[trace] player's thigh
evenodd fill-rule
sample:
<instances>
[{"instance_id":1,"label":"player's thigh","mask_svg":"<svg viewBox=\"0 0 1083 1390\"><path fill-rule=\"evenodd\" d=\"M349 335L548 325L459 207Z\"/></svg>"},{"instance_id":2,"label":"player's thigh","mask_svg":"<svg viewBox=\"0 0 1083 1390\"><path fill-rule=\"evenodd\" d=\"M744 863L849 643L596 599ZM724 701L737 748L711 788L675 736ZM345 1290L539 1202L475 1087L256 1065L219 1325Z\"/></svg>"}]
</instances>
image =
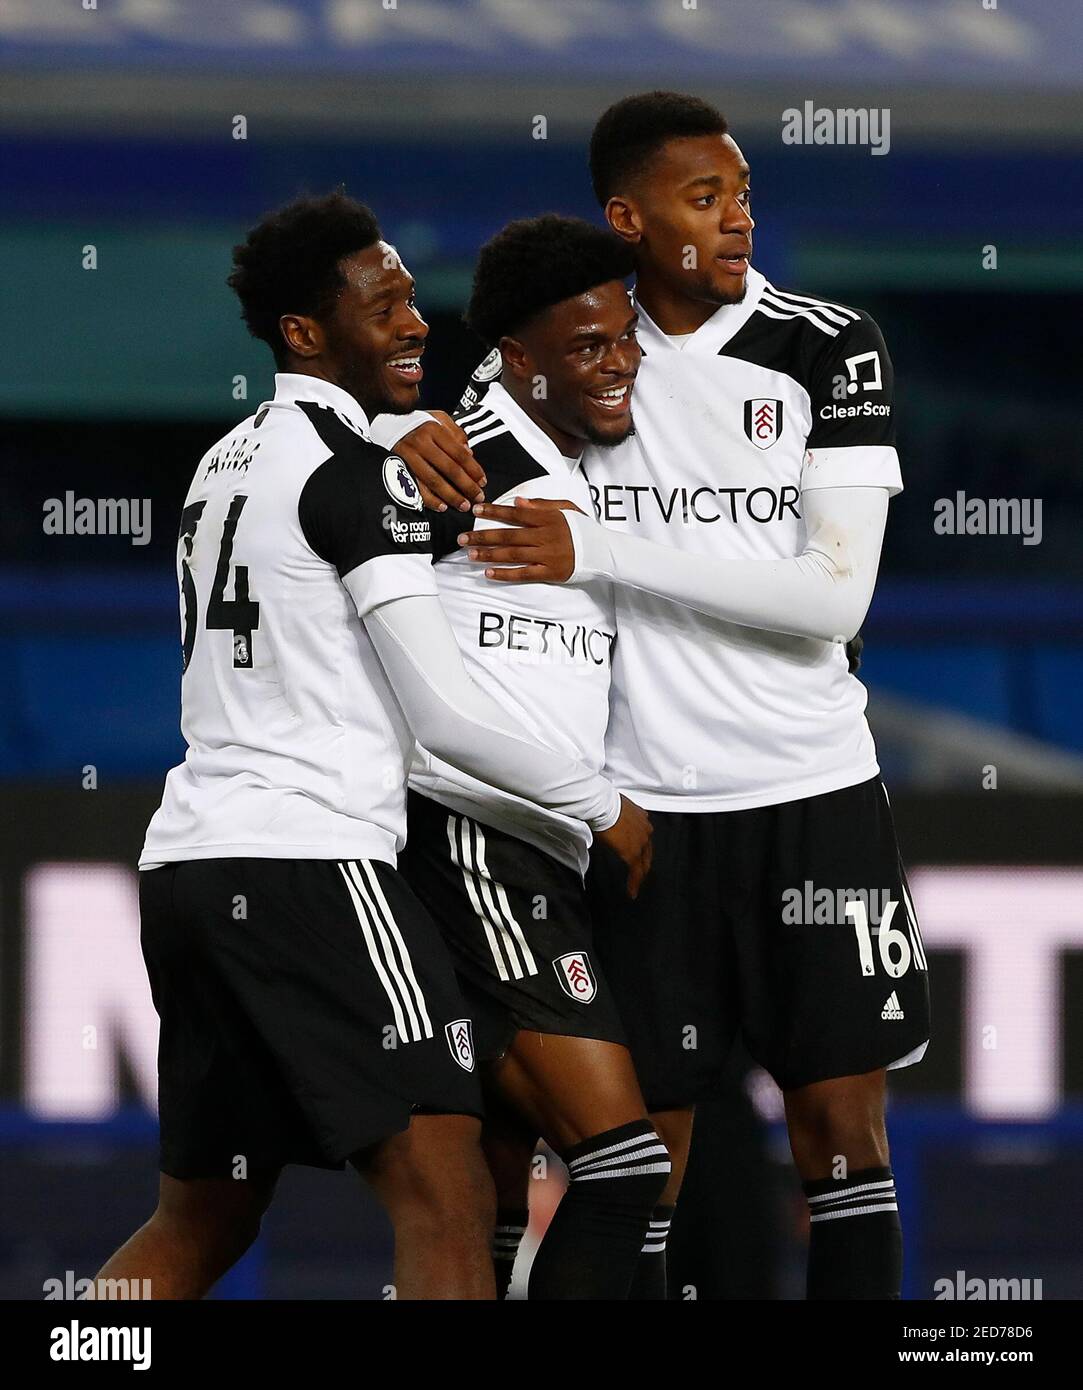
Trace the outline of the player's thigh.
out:
<instances>
[{"instance_id":1,"label":"player's thigh","mask_svg":"<svg viewBox=\"0 0 1083 1390\"><path fill-rule=\"evenodd\" d=\"M390 864L377 861L220 860L180 866L177 913L187 922L193 988L206 980L230 1003L216 1012L235 1020L234 1034L245 1039L251 1065L214 1089L212 1099L225 1155L247 1156L249 1167L259 1166L252 1153L274 1152L285 1162L316 1162L335 1167L356 1151L406 1129L416 1109L480 1115L482 1107L467 1017L448 954L431 919ZM256 1150L227 1146L237 1127L234 1116L258 1109L248 1127L262 1142ZM234 1033L216 1045L213 1061L226 1054ZM208 1176L204 1172L182 1171L174 1176Z\"/></svg>"},{"instance_id":2,"label":"player's thigh","mask_svg":"<svg viewBox=\"0 0 1083 1390\"><path fill-rule=\"evenodd\" d=\"M431 911L454 961L475 1026L479 1058L490 1063L502 1057L520 1030L623 1044L624 1028L594 950L591 920L579 874L535 846L415 795L410 801L411 852L404 857L405 873L413 889Z\"/></svg>"},{"instance_id":3,"label":"player's thigh","mask_svg":"<svg viewBox=\"0 0 1083 1390\"><path fill-rule=\"evenodd\" d=\"M744 1037L750 1052L787 1092L837 1078L856 1077L920 1059L930 1032L927 964L882 784L875 779L857 786L753 813L738 829L743 860L755 865L760 889L736 929Z\"/></svg>"},{"instance_id":4,"label":"player's thigh","mask_svg":"<svg viewBox=\"0 0 1083 1390\"><path fill-rule=\"evenodd\" d=\"M628 899L621 867L600 846L593 851L587 887L598 957L626 1029L633 1060L650 1110L679 1110L713 1093L722 1076L737 1025L737 993L728 920L730 887L717 852L717 814L653 813L653 865L636 901Z\"/></svg>"},{"instance_id":5,"label":"player's thigh","mask_svg":"<svg viewBox=\"0 0 1083 1390\"><path fill-rule=\"evenodd\" d=\"M606 1131L647 1118L647 1112L628 1050L621 1045L583 1037L564 1036L519 1030L503 1057L491 1067L490 1075L503 1100L512 1107L558 1152Z\"/></svg>"},{"instance_id":6,"label":"player's thigh","mask_svg":"<svg viewBox=\"0 0 1083 1390\"><path fill-rule=\"evenodd\" d=\"M490 1221L496 1203L481 1145L481 1118L473 1115L444 1113L415 1113L405 1129L353 1155L350 1161L394 1216L413 1211L419 1219Z\"/></svg>"},{"instance_id":7,"label":"player's thigh","mask_svg":"<svg viewBox=\"0 0 1083 1390\"><path fill-rule=\"evenodd\" d=\"M229 1178L207 1179L179 1179L164 1173L160 1175L159 1197L157 1215L160 1220L187 1229L228 1232L256 1231L273 1197L280 1169L257 1171L240 1180Z\"/></svg>"},{"instance_id":8,"label":"player's thigh","mask_svg":"<svg viewBox=\"0 0 1083 1390\"><path fill-rule=\"evenodd\" d=\"M230 915L246 871L239 860L172 864L139 875L141 942L160 1022L158 1054L158 1098L162 1191L159 1212L179 1210L182 1195L189 1211L199 1214L201 1192L209 1204L216 1192L242 1199L249 1176L279 1168L284 1162L315 1154L301 1112L251 1010L234 990L204 940L208 917L216 914L230 923L225 932L241 933L245 924Z\"/></svg>"},{"instance_id":9,"label":"player's thigh","mask_svg":"<svg viewBox=\"0 0 1083 1390\"><path fill-rule=\"evenodd\" d=\"M538 1142L540 1132L536 1125L524 1119L515 1108L507 1104L498 1089L487 1078L488 1067L483 1067L482 1074L486 1112L482 1128L482 1149L496 1192L499 1208L527 1208L531 1164Z\"/></svg>"}]
</instances>

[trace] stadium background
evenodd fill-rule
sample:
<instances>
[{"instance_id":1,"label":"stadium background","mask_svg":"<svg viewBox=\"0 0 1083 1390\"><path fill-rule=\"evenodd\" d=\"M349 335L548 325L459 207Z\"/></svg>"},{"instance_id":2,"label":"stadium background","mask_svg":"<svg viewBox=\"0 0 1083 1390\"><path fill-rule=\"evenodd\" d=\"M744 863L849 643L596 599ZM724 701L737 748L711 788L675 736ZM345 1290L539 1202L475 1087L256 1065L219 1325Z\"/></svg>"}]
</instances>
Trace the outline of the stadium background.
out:
<instances>
[{"instance_id":1,"label":"stadium background","mask_svg":"<svg viewBox=\"0 0 1083 1390\"><path fill-rule=\"evenodd\" d=\"M45 1279L86 1274L150 1211L154 1192L154 1021L137 947L133 863L165 769L176 759L179 655L173 558L178 510L197 456L271 391L271 361L245 334L224 281L231 245L269 205L338 184L370 203L411 267L431 330L424 403L449 407L480 352L459 318L476 247L508 218L551 209L595 217L584 161L590 123L613 98L658 84L697 92L720 104L753 167L758 266L778 283L863 306L880 320L896 365L905 492L894 502L862 672L931 960L937 1035L926 1062L895 1079L889 1128L910 1248L906 1295L931 1298L937 1278L1041 1278L1045 1298L1083 1297L1079 1210L1083 1185L1083 609L1077 326L1083 306L1080 53L1083 14L1072 0L782 0L546 0L233 0L7 0L0 12L0 294L9 336L0 375L4 502L0 512L0 1152L0 1297L39 1297ZM803 1229L773 1086L739 1064L699 1136L690 1225L676 1235L680 1282L703 1296L799 1296ZM288 1173L257 1248L220 1287L219 1296L382 1297L388 1236L379 1211L351 1175ZM889 108L891 150L782 144L782 111L814 106ZM42 506L71 490L76 498L151 498L151 538L45 535ZM1043 499L1042 540L933 532L935 501L966 496ZM711 1209L735 1174L760 1195L718 1227ZM556 1189L536 1183L539 1215Z\"/></svg>"}]
</instances>

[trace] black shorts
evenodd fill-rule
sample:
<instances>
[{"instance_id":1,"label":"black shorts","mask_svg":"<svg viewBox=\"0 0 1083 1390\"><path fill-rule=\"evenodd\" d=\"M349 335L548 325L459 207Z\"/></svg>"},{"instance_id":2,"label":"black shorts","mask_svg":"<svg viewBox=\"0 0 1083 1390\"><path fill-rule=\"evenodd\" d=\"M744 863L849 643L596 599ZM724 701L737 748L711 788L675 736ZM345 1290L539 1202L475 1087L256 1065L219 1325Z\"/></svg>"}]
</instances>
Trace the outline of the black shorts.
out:
<instances>
[{"instance_id":1,"label":"black shorts","mask_svg":"<svg viewBox=\"0 0 1083 1390\"><path fill-rule=\"evenodd\" d=\"M159 1100L162 1172L180 1178L228 1176L243 1162L251 1171L295 1163L336 1168L357 1151L406 1128L414 1110L481 1114L480 1088L474 1069L471 1025L436 927L395 870L383 862L255 859L184 861L140 873L141 943L161 1024L159 1046Z\"/></svg>"},{"instance_id":2,"label":"black shorts","mask_svg":"<svg viewBox=\"0 0 1083 1390\"><path fill-rule=\"evenodd\" d=\"M399 865L407 881L435 919L449 949L475 1028L478 1057L489 1061L502 1055L518 1029L621 1043L627 1042L610 990L597 965L584 889L578 874L527 842L449 810L430 798L411 792L408 799L408 838Z\"/></svg>"},{"instance_id":3,"label":"black shorts","mask_svg":"<svg viewBox=\"0 0 1083 1390\"><path fill-rule=\"evenodd\" d=\"M785 1089L917 1060L930 1034L927 965L883 785L876 777L858 786L770 807L718 813L653 813L653 867L634 904L626 898L622 873L604 856L595 856L587 882L597 950L629 1032L632 1055L648 1104L653 1110L690 1104L714 1092L738 1031L752 1057Z\"/></svg>"}]
</instances>

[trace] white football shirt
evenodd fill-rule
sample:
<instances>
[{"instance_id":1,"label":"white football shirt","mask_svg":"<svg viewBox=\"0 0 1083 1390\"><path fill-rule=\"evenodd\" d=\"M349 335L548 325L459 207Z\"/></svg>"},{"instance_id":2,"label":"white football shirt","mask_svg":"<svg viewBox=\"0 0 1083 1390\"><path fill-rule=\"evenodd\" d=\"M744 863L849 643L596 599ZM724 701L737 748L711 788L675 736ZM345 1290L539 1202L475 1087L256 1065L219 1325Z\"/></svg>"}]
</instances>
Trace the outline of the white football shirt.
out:
<instances>
[{"instance_id":1,"label":"white football shirt","mask_svg":"<svg viewBox=\"0 0 1083 1390\"><path fill-rule=\"evenodd\" d=\"M811 488L865 486L902 490L894 437L892 367L877 324L858 310L779 290L751 268L744 302L722 307L693 334L674 344L639 306L638 336L644 353L632 400L636 434L614 450L587 449L581 464L602 524L707 557L767 561L800 555L805 543L800 497ZM606 771L616 785L650 810L714 811L765 806L836 790L867 779L879 771L865 716L866 691L849 671L844 645L727 623L619 584L613 594L620 640L615 648Z\"/></svg>"},{"instance_id":2,"label":"white football shirt","mask_svg":"<svg viewBox=\"0 0 1083 1390\"><path fill-rule=\"evenodd\" d=\"M183 658L181 724L188 746L185 761L168 773L161 805L148 827L140 868L181 860L238 856L313 859L376 858L393 864L405 838L405 781L414 741L360 617L377 605L401 597L435 594L429 525L416 484L403 463L369 441L367 417L355 399L339 387L306 375L278 374L274 398L224 437L201 460L185 502L178 551Z\"/></svg>"},{"instance_id":3,"label":"white football shirt","mask_svg":"<svg viewBox=\"0 0 1083 1390\"><path fill-rule=\"evenodd\" d=\"M576 586L499 584L485 578L483 566L469 560L455 538L466 528L483 529L496 524L451 513L433 515L435 575L442 604L456 636L469 674L542 745L567 754L597 772L604 762L611 666L615 635L612 586L604 582ZM576 461L566 457L497 381L481 397L472 387L469 399L478 402L456 416L487 476L486 499L506 506L517 496L569 499L590 515L592 497ZM585 871L592 834L584 823L489 786L420 750L410 775L410 785L449 808L504 830L539 847L581 873Z\"/></svg>"}]
</instances>

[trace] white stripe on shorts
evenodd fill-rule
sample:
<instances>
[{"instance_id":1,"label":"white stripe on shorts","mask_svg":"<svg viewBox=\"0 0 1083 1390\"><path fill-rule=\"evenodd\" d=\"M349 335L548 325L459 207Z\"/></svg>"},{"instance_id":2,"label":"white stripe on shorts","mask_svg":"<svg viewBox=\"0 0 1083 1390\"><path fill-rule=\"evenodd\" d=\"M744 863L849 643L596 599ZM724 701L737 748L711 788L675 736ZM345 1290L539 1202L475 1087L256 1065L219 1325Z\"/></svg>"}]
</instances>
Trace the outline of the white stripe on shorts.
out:
<instances>
[{"instance_id":1,"label":"white stripe on shorts","mask_svg":"<svg viewBox=\"0 0 1083 1390\"><path fill-rule=\"evenodd\" d=\"M433 1038L433 1029L422 989L417 979L408 948L371 864L364 860L347 862L344 872L360 920L366 915L372 930L366 937L369 952L393 1007L397 998L402 1007L396 1011L396 1027L403 1042ZM375 949L377 944L384 964L379 965ZM404 1022L399 1019L403 1011L406 1017Z\"/></svg>"},{"instance_id":2,"label":"white stripe on shorts","mask_svg":"<svg viewBox=\"0 0 1083 1390\"><path fill-rule=\"evenodd\" d=\"M387 972L375 939L372 924L345 863L338 863L338 867L346 885L347 891L359 922L371 962L391 1005L397 1033L400 1040L405 1043L409 1040L402 998Z\"/></svg>"},{"instance_id":3,"label":"white stripe on shorts","mask_svg":"<svg viewBox=\"0 0 1083 1390\"><path fill-rule=\"evenodd\" d=\"M537 965L520 926L513 915L504 887L490 878L485 861L485 841L480 826L464 817L449 815L447 826L448 839L453 861L460 869L471 904L484 929L487 942L500 979L506 981L539 973ZM476 852L474 840L475 833L477 841Z\"/></svg>"}]
</instances>

